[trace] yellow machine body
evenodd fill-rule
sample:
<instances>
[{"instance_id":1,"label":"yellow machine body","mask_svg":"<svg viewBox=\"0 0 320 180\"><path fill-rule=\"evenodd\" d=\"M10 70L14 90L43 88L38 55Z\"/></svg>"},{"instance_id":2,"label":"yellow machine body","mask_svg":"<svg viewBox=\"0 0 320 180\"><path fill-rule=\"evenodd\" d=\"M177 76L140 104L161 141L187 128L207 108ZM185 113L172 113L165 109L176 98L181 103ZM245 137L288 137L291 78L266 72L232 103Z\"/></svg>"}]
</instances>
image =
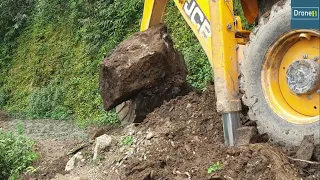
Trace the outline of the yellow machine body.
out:
<instances>
[{"instance_id":1,"label":"yellow machine body","mask_svg":"<svg viewBox=\"0 0 320 180\"><path fill-rule=\"evenodd\" d=\"M212 1L194 0L174 0L175 4L187 23L195 34L202 46L208 58L213 69L217 101L217 111L225 113L241 111L241 103L239 91L239 83L238 79L239 71L239 62L243 59L242 52L243 50L242 45L248 43L250 31L243 30L240 17L234 16L233 5L233 0L216 0ZM290 94L289 90L282 88L282 94L280 93L276 96L267 93L266 96L276 99L280 99L286 96L287 105L279 105L280 109L286 106L294 106L293 109L303 115L312 117L319 116L319 93L315 92L311 101L308 95L301 96ZM141 32L151 27L162 23L165 12L165 7L169 0L145 0L144 11L141 27ZM247 22L252 23L258 18L259 10L257 0L241 0L242 9ZM283 63L291 63L293 58L297 58L290 51ZM299 104L303 101L305 103L312 101L312 108L306 107L301 109ZM281 70L280 74L282 78L279 85L285 88L285 74ZM276 92L280 89L276 87L267 88L268 91ZM305 44L310 42L303 43L296 48L302 47L309 48ZM275 80L268 84L279 84L279 82ZM276 113L282 115L275 108L271 107ZM312 41L315 45L319 40L319 38ZM292 122L291 118L285 118L286 121ZM266 63L273 59L267 58ZM305 121L305 123L315 122L313 121ZM313 52L310 54L317 54L317 52ZM294 121L299 124L302 122Z\"/></svg>"},{"instance_id":2,"label":"yellow machine body","mask_svg":"<svg viewBox=\"0 0 320 180\"><path fill-rule=\"evenodd\" d=\"M241 20L239 17L235 17L233 11L233 1L218 0L214 1L192 0L174 0L177 7L184 18L195 34L202 46L209 60L214 72L214 76L217 99L217 108L219 112L233 112L241 110L241 104L239 95L238 68L237 54L238 44L245 44L245 40L242 38L236 38L236 34L240 33L247 37L250 32L248 31L242 30ZM145 0L144 11L141 27L142 32L150 27L155 26L163 22L163 18L165 13L165 7L169 0ZM258 14L257 0L243 0L242 5L245 11L245 15L249 22L253 22L256 18ZM250 2L252 6L248 6Z\"/></svg>"}]
</instances>

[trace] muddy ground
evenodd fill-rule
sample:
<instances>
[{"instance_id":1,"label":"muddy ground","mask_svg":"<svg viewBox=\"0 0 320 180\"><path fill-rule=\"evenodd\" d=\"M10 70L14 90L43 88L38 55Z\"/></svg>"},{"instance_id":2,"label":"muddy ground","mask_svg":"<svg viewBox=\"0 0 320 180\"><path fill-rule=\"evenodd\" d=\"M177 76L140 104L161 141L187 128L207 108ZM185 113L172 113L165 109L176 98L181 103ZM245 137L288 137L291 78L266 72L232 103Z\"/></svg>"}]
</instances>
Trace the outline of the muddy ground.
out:
<instances>
[{"instance_id":1,"label":"muddy ground","mask_svg":"<svg viewBox=\"0 0 320 180\"><path fill-rule=\"evenodd\" d=\"M298 147L287 147L283 144L274 144L264 136L259 137L259 143L238 147L224 147L221 119L220 115L216 112L214 91L211 84L203 94L192 92L185 96L176 98L166 103L147 116L146 121L139 125L131 125L119 128L105 127L90 127L90 131L85 131L62 121L24 121L27 135L37 140L37 149L43 157L33 165L39 169L33 174L23 175L23 179L48 179L67 180L72 179L141 180L184 180L191 179L195 180L224 179L246 179L250 180L261 179L320 179L320 174L319 155L319 147L315 150L311 160L313 164L308 163L302 167L290 159L294 158ZM87 132L90 137L94 131L102 132L111 137L112 141L104 151L100 152L97 160L92 160L95 143L90 143L87 137ZM69 159L75 154L80 152L82 156L75 164L74 168L66 173L65 167ZM12 129L16 121L0 122L0 126L6 129ZM209 175L208 168L215 163L217 167ZM132 144L124 143L123 139L132 137ZM255 124L246 121L245 115L243 115L244 123L251 125Z\"/></svg>"}]
</instances>

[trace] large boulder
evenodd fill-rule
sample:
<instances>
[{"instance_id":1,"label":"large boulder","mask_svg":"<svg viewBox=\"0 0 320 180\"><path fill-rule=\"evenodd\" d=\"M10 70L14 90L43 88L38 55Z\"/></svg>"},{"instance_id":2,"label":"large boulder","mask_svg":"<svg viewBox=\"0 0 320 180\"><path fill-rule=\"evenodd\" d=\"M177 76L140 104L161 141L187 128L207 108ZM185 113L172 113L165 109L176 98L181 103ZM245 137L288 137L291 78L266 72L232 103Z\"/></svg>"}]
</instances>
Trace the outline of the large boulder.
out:
<instances>
[{"instance_id":1,"label":"large boulder","mask_svg":"<svg viewBox=\"0 0 320 180\"><path fill-rule=\"evenodd\" d=\"M186 82L187 70L183 57L179 52L174 49L173 43L167 32L167 28L162 25L148 29L148 30L136 33L128 39L123 42L107 57L103 61L100 66L100 90L104 105L106 110L110 110L119 104L125 101L133 98L140 92L145 90L150 91L156 94L161 94L162 91L165 92L169 89L177 88L185 86Z\"/></svg>"}]
</instances>

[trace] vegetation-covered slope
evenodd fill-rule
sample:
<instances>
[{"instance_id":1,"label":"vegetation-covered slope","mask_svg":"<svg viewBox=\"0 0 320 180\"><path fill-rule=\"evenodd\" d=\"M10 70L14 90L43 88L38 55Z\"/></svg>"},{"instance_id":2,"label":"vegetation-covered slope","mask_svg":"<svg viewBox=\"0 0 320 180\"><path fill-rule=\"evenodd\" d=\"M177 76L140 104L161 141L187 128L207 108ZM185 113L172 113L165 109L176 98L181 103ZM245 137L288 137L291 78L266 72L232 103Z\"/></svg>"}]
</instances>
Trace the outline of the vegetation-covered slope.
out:
<instances>
[{"instance_id":1,"label":"vegetation-covered slope","mask_svg":"<svg viewBox=\"0 0 320 180\"><path fill-rule=\"evenodd\" d=\"M76 119L79 124L96 123L112 123L117 121L116 115L112 112L105 112L102 105L98 85L99 65L104 55L109 53L117 44L138 30L143 9L143 0L132 0L128 1L118 0L92 0L88 1L82 0L78 1L74 0L5 0L0 2L0 82L0 108L12 113L34 118ZM172 2L167 7L166 21L177 48L184 54L189 70L189 83L198 88L203 88L208 80L212 79L212 72L208 61L200 45Z\"/></svg>"}]
</instances>

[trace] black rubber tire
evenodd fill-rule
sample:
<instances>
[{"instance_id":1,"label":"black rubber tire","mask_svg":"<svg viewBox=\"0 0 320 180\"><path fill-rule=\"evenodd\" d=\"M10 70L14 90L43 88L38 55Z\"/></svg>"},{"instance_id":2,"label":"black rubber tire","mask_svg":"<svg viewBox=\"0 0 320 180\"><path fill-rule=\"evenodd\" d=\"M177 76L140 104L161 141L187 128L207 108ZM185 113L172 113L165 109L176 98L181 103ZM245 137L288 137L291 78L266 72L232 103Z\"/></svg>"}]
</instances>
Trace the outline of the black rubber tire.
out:
<instances>
[{"instance_id":1,"label":"black rubber tire","mask_svg":"<svg viewBox=\"0 0 320 180\"><path fill-rule=\"evenodd\" d=\"M137 97L132 100L129 100L124 102L116 107L116 112L121 123L121 124L140 123L146 118L147 114L148 114L154 110L154 109L162 104L161 98L157 96L151 96L143 95L139 94Z\"/></svg>"},{"instance_id":2,"label":"black rubber tire","mask_svg":"<svg viewBox=\"0 0 320 180\"><path fill-rule=\"evenodd\" d=\"M137 123L141 123L146 117L146 116L156 108L162 105L164 101L167 101L179 95L182 95L189 91L188 87L183 87L179 88L175 87L158 92L154 92L146 90L138 93L138 94L134 99L124 102L116 107L116 112L121 123L124 124Z\"/></svg>"},{"instance_id":3,"label":"black rubber tire","mask_svg":"<svg viewBox=\"0 0 320 180\"><path fill-rule=\"evenodd\" d=\"M285 0L277 3L273 6L270 12L260 18L259 23L252 32L250 36L250 42L248 43L244 52L245 59L241 62L240 69L241 70L240 83L241 89L244 94L242 99L244 104L250 108L248 114L251 120L256 121L260 133L267 133L271 139L277 142L283 142L289 145L299 145L305 135L314 135L315 143L319 145L320 137L320 120L314 123L310 124L301 125L290 123L277 115L270 107L265 98L262 87L261 78L261 73L265 58L266 53L275 41L285 33L291 31L290 23L291 19L291 13L290 0Z\"/></svg>"},{"instance_id":4,"label":"black rubber tire","mask_svg":"<svg viewBox=\"0 0 320 180\"><path fill-rule=\"evenodd\" d=\"M134 105L132 101L133 100L130 100L126 101L117 106L116 107L116 112L118 116L119 120L123 125L125 124L129 124L134 122L135 120L135 110Z\"/></svg>"},{"instance_id":5,"label":"black rubber tire","mask_svg":"<svg viewBox=\"0 0 320 180\"><path fill-rule=\"evenodd\" d=\"M259 18L266 13L270 11L273 5L280 1L281 0L260 0L258 1L259 11Z\"/></svg>"}]
</instances>

